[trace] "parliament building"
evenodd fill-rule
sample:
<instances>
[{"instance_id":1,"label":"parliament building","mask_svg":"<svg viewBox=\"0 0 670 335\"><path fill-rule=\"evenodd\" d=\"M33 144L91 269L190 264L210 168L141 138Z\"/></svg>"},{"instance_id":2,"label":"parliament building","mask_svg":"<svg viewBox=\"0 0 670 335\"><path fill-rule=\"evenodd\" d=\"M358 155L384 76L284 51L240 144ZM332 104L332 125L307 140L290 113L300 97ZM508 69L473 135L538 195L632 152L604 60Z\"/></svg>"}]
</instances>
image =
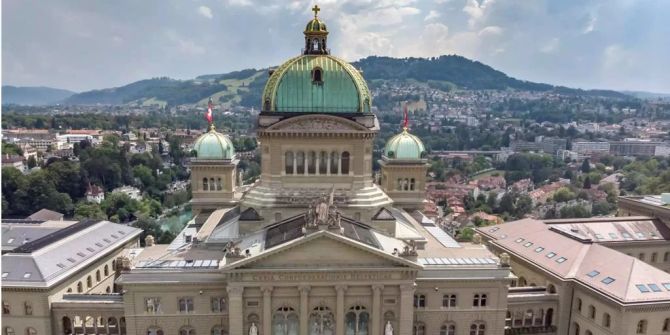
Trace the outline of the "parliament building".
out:
<instances>
[{"instance_id":1,"label":"parliament building","mask_svg":"<svg viewBox=\"0 0 670 335\"><path fill-rule=\"evenodd\" d=\"M584 296L580 306L586 313L592 301L608 301L607 286L578 285L577 274L565 271L556 274L542 265L567 268L590 253L577 247L586 241L561 240L571 233L550 233L548 223L523 221L498 231L482 230L470 243L457 242L423 213L428 164L424 144L405 126L383 147L380 178L373 178L373 143L380 125L372 110L372 97L361 70L330 54L327 25L319 18L317 6L304 31L304 46L299 55L270 71L262 96L257 132L261 161L261 176L251 185L241 185L237 166L239 161L230 138L212 127L193 144L197 155L191 161L192 206L195 217L170 244L156 244L150 235L140 246L139 229L106 221L56 222L3 221L2 291L3 307L2 326L4 335L80 334L197 335L393 335L588 334L633 334L637 319L621 318L617 311L654 311L654 318L644 325L646 334L660 334L663 315L670 315L670 285L649 295L623 292L617 310L608 310L610 327L592 327L574 315L577 292ZM640 261L630 261L630 267L645 270L636 279L652 278L670 282L668 274ZM547 253L555 241L563 243L556 258L535 266L522 252L528 251L540 261L547 257L536 250L540 245ZM620 292L625 268L611 270L622 277L609 287ZM21 245L12 246L4 237L24 238L29 235L33 237ZM670 237L666 226L647 223L657 229L664 242ZM594 269L610 276L608 267L591 259ZM594 257L602 256L604 248L589 243ZM523 238L536 244L531 248L511 239ZM517 266L525 278L522 283L515 271ZM639 307L639 300L654 296ZM547 238L542 244L532 236Z\"/></svg>"}]
</instances>

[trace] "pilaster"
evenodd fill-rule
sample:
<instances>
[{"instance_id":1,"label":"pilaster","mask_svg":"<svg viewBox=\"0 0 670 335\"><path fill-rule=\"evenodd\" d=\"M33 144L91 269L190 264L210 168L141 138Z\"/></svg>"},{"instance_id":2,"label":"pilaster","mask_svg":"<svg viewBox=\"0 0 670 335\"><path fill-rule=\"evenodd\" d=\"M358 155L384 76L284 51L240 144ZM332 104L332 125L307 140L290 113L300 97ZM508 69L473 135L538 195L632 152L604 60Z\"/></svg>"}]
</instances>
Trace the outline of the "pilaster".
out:
<instances>
[{"instance_id":1,"label":"pilaster","mask_svg":"<svg viewBox=\"0 0 670 335\"><path fill-rule=\"evenodd\" d=\"M344 317L345 313L344 308L344 297L347 287L348 286L342 285L337 285L335 288L337 293L336 308L336 335L344 335L344 322L345 318Z\"/></svg>"},{"instance_id":2,"label":"pilaster","mask_svg":"<svg viewBox=\"0 0 670 335\"><path fill-rule=\"evenodd\" d=\"M308 285L302 285L298 287L300 294L300 335L308 335L308 327L309 311L308 300L309 296L310 286Z\"/></svg>"},{"instance_id":3,"label":"pilaster","mask_svg":"<svg viewBox=\"0 0 670 335\"><path fill-rule=\"evenodd\" d=\"M229 311L228 315L229 317L229 334L244 334L243 320L244 316L243 305L243 296L244 286L228 286L227 290L228 294L229 306Z\"/></svg>"},{"instance_id":4,"label":"pilaster","mask_svg":"<svg viewBox=\"0 0 670 335\"><path fill-rule=\"evenodd\" d=\"M414 307L413 300L415 289L415 284L406 284L400 285L400 309L399 328L398 335L412 335L413 317L413 312Z\"/></svg>"}]
</instances>

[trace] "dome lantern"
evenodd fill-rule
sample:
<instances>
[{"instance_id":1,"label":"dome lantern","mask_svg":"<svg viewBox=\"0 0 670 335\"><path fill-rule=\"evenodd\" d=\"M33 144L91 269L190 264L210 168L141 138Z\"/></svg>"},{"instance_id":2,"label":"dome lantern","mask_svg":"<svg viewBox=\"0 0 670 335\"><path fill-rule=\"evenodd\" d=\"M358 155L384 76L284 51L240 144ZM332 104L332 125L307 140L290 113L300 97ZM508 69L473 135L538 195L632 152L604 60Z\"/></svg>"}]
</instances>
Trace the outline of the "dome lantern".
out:
<instances>
[{"instance_id":1,"label":"dome lantern","mask_svg":"<svg viewBox=\"0 0 670 335\"><path fill-rule=\"evenodd\" d=\"M318 18L318 13L320 9L317 4L311 9L314 13L314 19L313 19L307 23L304 33L305 37L305 47L303 51L303 55L326 55L330 53L326 46L328 32L325 23Z\"/></svg>"}]
</instances>

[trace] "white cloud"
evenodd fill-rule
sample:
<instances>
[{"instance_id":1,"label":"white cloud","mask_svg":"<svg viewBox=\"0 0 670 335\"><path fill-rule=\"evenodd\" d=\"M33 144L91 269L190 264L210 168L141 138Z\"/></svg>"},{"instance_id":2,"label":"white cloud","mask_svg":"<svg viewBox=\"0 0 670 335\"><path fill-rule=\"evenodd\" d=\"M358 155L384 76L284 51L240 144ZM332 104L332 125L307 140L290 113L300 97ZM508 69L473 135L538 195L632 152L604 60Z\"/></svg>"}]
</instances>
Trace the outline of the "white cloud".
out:
<instances>
[{"instance_id":1,"label":"white cloud","mask_svg":"<svg viewBox=\"0 0 670 335\"><path fill-rule=\"evenodd\" d=\"M167 30L165 34L166 36L173 44L180 53L185 54L191 56L201 55L205 53L205 48L197 44L192 40L183 38L173 30Z\"/></svg>"},{"instance_id":2,"label":"white cloud","mask_svg":"<svg viewBox=\"0 0 670 335\"><path fill-rule=\"evenodd\" d=\"M594 15L589 15L588 18L587 22L585 26L582 31L583 34L587 34L591 32L595 29L595 26L597 21L597 17Z\"/></svg>"},{"instance_id":3,"label":"white cloud","mask_svg":"<svg viewBox=\"0 0 670 335\"><path fill-rule=\"evenodd\" d=\"M490 6L494 4L496 0L467 0L463 10L469 17L468 21L468 25L470 28L474 28L482 21L486 18L487 11L489 10Z\"/></svg>"},{"instance_id":4,"label":"white cloud","mask_svg":"<svg viewBox=\"0 0 670 335\"><path fill-rule=\"evenodd\" d=\"M558 49L560 42L561 41L557 38L553 38L550 40L540 48L540 52L549 54L550 53L554 53Z\"/></svg>"},{"instance_id":5,"label":"white cloud","mask_svg":"<svg viewBox=\"0 0 670 335\"><path fill-rule=\"evenodd\" d=\"M483 37L488 36L496 36L501 35L503 30L501 27L497 26L487 26L479 31L478 35Z\"/></svg>"},{"instance_id":6,"label":"white cloud","mask_svg":"<svg viewBox=\"0 0 670 335\"><path fill-rule=\"evenodd\" d=\"M211 19L213 18L213 14L211 8L210 8L206 6L199 6L197 10L200 15L206 18Z\"/></svg>"},{"instance_id":7,"label":"white cloud","mask_svg":"<svg viewBox=\"0 0 670 335\"><path fill-rule=\"evenodd\" d=\"M435 10L430 10L430 12L426 16L424 19L424 21L429 21L440 17L441 16L440 13Z\"/></svg>"},{"instance_id":8,"label":"white cloud","mask_svg":"<svg viewBox=\"0 0 670 335\"><path fill-rule=\"evenodd\" d=\"M232 6L251 6L253 3L249 0L227 0L227 3Z\"/></svg>"}]
</instances>

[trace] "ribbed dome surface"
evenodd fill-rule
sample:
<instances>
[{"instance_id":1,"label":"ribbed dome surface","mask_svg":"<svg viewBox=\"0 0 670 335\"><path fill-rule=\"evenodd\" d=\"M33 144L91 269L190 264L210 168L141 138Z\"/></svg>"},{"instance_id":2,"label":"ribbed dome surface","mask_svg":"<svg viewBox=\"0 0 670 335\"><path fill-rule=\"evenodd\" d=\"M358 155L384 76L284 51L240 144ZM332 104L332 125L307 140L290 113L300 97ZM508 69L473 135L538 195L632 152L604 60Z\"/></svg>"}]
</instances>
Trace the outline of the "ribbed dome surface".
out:
<instances>
[{"instance_id":1,"label":"ribbed dome surface","mask_svg":"<svg viewBox=\"0 0 670 335\"><path fill-rule=\"evenodd\" d=\"M417 137L411 134L405 129L401 133L394 136L388 141L385 147L383 155L390 159L401 159L405 160L422 159L425 152L425 147L421 140Z\"/></svg>"},{"instance_id":2,"label":"ribbed dome surface","mask_svg":"<svg viewBox=\"0 0 670 335\"><path fill-rule=\"evenodd\" d=\"M198 159L225 160L230 160L236 155L232 141L225 135L215 131L216 130L212 129L199 137L194 144L194 150L196 151Z\"/></svg>"}]
</instances>

